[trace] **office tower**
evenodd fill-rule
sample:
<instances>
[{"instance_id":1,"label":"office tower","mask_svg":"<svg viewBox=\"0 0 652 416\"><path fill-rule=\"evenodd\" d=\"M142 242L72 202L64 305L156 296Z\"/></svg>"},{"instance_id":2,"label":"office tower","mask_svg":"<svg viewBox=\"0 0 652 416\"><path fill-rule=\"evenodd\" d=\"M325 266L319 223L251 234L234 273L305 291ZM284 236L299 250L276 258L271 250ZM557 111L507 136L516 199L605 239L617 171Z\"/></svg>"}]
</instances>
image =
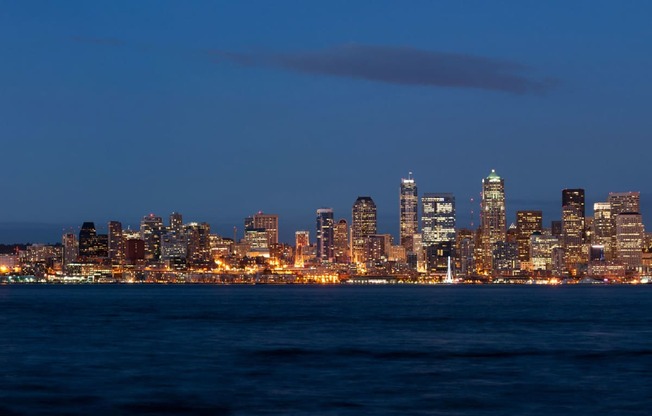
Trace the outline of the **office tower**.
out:
<instances>
[{"instance_id":1,"label":"office tower","mask_svg":"<svg viewBox=\"0 0 652 416\"><path fill-rule=\"evenodd\" d=\"M359 196L353 205L352 210L351 242L352 260L356 263L362 263L366 262L365 255L366 238L377 233L377 217L376 206L371 197L365 196Z\"/></svg>"},{"instance_id":2,"label":"office tower","mask_svg":"<svg viewBox=\"0 0 652 416\"><path fill-rule=\"evenodd\" d=\"M141 236L144 242L145 259L151 261L156 261L160 259L161 251L161 238L164 228L162 218L153 214L150 214L142 218L140 226Z\"/></svg>"},{"instance_id":3,"label":"office tower","mask_svg":"<svg viewBox=\"0 0 652 416\"><path fill-rule=\"evenodd\" d=\"M257 213L253 217L253 228L261 229L265 230L268 236L268 245L278 244L278 215L272 214L264 214L262 211Z\"/></svg>"},{"instance_id":4,"label":"office tower","mask_svg":"<svg viewBox=\"0 0 652 416\"><path fill-rule=\"evenodd\" d=\"M174 231L171 226L170 230L162 234L161 241L161 260L167 262L170 267L177 269L181 268L186 265L187 260L188 244L187 234L181 229L178 231Z\"/></svg>"},{"instance_id":5,"label":"office tower","mask_svg":"<svg viewBox=\"0 0 652 416\"><path fill-rule=\"evenodd\" d=\"M244 231L251 230L255 228L254 224L254 220L253 216L249 216L244 218Z\"/></svg>"},{"instance_id":6,"label":"office tower","mask_svg":"<svg viewBox=\"0 0 652 416\"><path fill-rule=\"evenodd\" d=\"M137 238L127 238L125 242L125 256L128 263L133 264L145 258L145 243L143 239Z\"/></svg>"},{"instance_id":7,"label":"office tower","mask_svg":"<svg viewBox=\"0 0 652 416\"><path fill-rule=\"evenodd\" d=\"M183 225L183 221L182 214L175 212L173 212L169 217L169 230L176 233L180 233L182 230Z\"/></svg>"},{"instance_id":8,"label":"office tower","mask_svg":"<svg viewBox=\"0 0 652 416\"><path fill-rule=\"evenodd\" d=\"M211 260L210 237L210 225L204 222L200 223L193 222L185 225L184 227L187 240L187 261L188 265L197 267L210 265Z\"/></svg>"},{"instance_id":9,"label":"office tower","mask_svg":"<svg viewBox=\"0 0 652 416\"><path fill-rule=\"evenodd\" d=\"M566 269L571 275L576 275L580 264L588 262L584 253L585 204L585 197L583 189L564 189L562 192L562 241L565 254L565 261Z\"/></svg>"},{"instance_id":10,"label":"office tower","mask_svg":"<svg viewBox=\"0 0 652 416\"><path fill-rule=\"evenodd\" d=\"M86 259L96 257L97 243L97 235L95 226L93 222L84 222L79 232L79 257Z\"/></svg>"},{"instance_id":11,"label":"office tower","mask_svg":"<svg viewBox=\"0 0 652 416\"><path fill-rule=\"evenodd\" d=\"M563 233L562 230L562 221L558 220L554 220L552 221L551 222L551 234L556 237L561 238Z\"/></svg>"},{"instance_id":12,"label":"office tower","mask_svg":"<svg viewBox=\"0 0 652 416\"><path fill-rule=\"evenodd\" d=\"M494 245L492 256L492 263L493 271L499 274L506 276L513 275L515 271L519 269L518 252L518 246L516 242L497 241Z\"/></svg>"},{"instance_id":13,"label":"office tower","mask_svg":"<svg viewBox=\"0 0 652 416\"><path fill-rule=\"evenodd\" d=\"M530 237L535 232L542 232L542 211L522 210L524 211L517 211L516 232L516 240L518 247L518 257L520 262L526 262L530 260Z\"/></svg>"},{"instance_id":14,"label":"office tower","mask_svg":"<svg viewBox=\"0 0 652 416\"><path fill-rule=\"evenodd\" d=\"M389 234L376 234L365 237L365 252L364 257L366 262L383 263L387 261L389 257L389 252L392 245L392 236Z\"/></svg>"},{"instance_id":15,"label":"office tower","mask_svg":"<svg viewBox=\"0 0 652 416\"><path fill-rule=\"evenodd\" d=\"M482 270L487 271L492 270L492 260L494 245L498 242L504 242L506 239L506 218L505 197L504 180L492 169L491 173L482 180L481 211L481 258L480 258Z\"/></svg>"},{"instance_id":16,"label":"office tower","mask_svg":"<svg viewBox=\"0 0 652 416\"><path fill-rule=\"evenodd\" d=\"M638 270L642 264L642 254L645 235L641 214L637 213L622 212L616 216L616 259L625 265L630 270Z\"/></svg>"},{"instance_id":17,"label":"office tower","mask_svg":"<svg viewBox=\"0 0 652 416\"><path fill-rule=\"evenodd\" d=\"M108 257L115 263L119 264L123 262L125 257L125 249L122 228L122 224L117 221L110 221L108 224Z\"/></svg>"},{"instance_id":18,"label":"office tower","mask_svg":"<svg viewBox=\"0 0 652 416\"><path fill-rule=\"evenodd\" d=\"M336 263L345 264L350 262L350 254L348 230L348 224L345 219L341 219L334 225L334 254Z\"/></svg>"},{"instance_id":19,"label":"office tower","mask_svg":"<svg viewBox=\"0 0 652 416\"><path fill-rule=\"evenodd\" d=\"M553 251L561 247L560 241L558 237L551 234L536 232L530 236L530 261L532 266L532 270L537 271L553 271Z\"/></svg>"},{"instance_id":20,"label":"office tower","mask_svg":"<svg viewBox=\"0 0 652 416\"><path fill-rule=\"evenodd\" d=\"M611 204L608 202L598 202L594 204L594 217L591 244L594 245L599 245L604 247L604 254L605 260L613 260L614 248L615 243L614 238L615 233L614 229L615 223L612 217Z\"/></svg>"},{"instance_id":21,"label":"office tower","mask_svg":"<svg viewBox=\"0 0 652 416\"><path fill-rule=\"evenodd\" d=\"M456 234L456 243L455 250L456 268L461 275L471 275L475 273L475 259L474 255L475 247L475 231L468 229L460 229Z\"/></svg>"},{"instance_id":22,"label":"office tower","mask_svg":"<svg viewBox=\"0 0 652 416\"><path fill-rule=\"evenodd\" d=\"M425 247L442 242L450 242L455 240L455 227L456 223L455 212L455 199L452 193L425 193L421 199L422 205L421 223L422 233L422 244Z\"/></svg>"},{"instance_id":23,"label":"office tower","mask_svg":"<svg viewBox=\"0 0 652 416\"><path fill-rule=\"evenodd\" d=\"M640 192L624 192L620 193L609 193L608 200L609 204L611 205L612 217L614 217L622 213L640 213Z\"/></svg>"},{"instance_id":24,"label":"office tower","mask_svg":"<svg viewBox=\"0 0 652 416\"><path fill-rule=\"evenodd\" d=\"M413 251L413 238L414 234L418 233L418 196L416 183L412 176L412 172L409 172L408 179L401 178L400 195L400 244L408 251Z\"/></svg>"},{"instance_id":25,"label":"office tower","mask_svg":"<svg viewBox=\"0 0 652 416\"><path fill-rule=\"evenodd\" d=\"M309 231L295 231L295 267L304 267L305 259L304 257L305 251L310 245L309 238Z\"/></svg>"},{"instance_id":26,"label":"office tower","mask_svg":"<svg viewBox=\"0 0 652 416\"><path fill-rule=\"evenodd\" d=\"M79 245L75 234L71 233L63 234L62 240L63 252L62 258L63 266L76 262L79 254Z\"/></svg>"},{"instance_id":27,"label":"office tower","mask_svg":"<svg viewBox=\"0 0 652 416\"><path fill-rule=\"evenodd\" d=\"M322 262L332 262L334 259L334 216L332 208L321 208L316 211L316 232L317 254L317 258Z\"/></svg>"}]
</instances>

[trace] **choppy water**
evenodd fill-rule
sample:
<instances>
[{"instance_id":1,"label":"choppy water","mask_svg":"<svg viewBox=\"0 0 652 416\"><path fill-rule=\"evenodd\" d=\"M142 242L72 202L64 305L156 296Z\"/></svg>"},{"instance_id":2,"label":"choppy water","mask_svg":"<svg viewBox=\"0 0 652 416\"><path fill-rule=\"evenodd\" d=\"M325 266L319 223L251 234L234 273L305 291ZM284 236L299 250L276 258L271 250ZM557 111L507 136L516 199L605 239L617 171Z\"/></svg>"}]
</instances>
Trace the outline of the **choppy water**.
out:
<instances>
[{"instance_id":1,"label":"choppy water","mask_svg":"<svg viewBox=\"0 0 652 416\"><path fill-rule=\"evenodd\" d=\"M652 287L508 287L504 286L390 287L218 286L123 286L0 286L0 414L76 414L83 415L176 414L237 415L286 414L354 415L361 414L506 415L575 415L594 414L649 415L652 409Z\"/></svg>"}]
</instances>

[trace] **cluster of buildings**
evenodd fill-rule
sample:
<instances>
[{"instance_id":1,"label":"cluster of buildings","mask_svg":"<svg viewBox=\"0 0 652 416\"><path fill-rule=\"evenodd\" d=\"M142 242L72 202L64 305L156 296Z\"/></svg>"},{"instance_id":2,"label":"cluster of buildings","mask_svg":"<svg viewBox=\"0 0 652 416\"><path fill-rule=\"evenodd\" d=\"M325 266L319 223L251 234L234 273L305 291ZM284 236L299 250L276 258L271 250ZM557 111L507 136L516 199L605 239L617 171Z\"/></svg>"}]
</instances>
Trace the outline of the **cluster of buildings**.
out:
<instances>
[{"instance_id":1,"label":"cluster of buildings","mask_svg":"<svg viewBox=\"0 0 652 416\"><path fill-rule=\"evenodd\" d=\"M138 230L124 229L119 221L109 221L107 234L98 234L94 222L84 222L78 233L66 233L58 245L31 245L16 253L0 255L0 273L6 275L29 275L38 280L56 281L199 282L237 283L267 282L320 283L356 282L369 283L382 276L382 281L437 282L454 275L457 281L474 282L557 282L563 279L574 281L585 279L620 281L642 281L652 270L652 239L645 232L641 215L639 192L610 193L604 202L594 203L592 216L586 216L584 189L563 189L561 197L561 219L544 228L542 210L517 211L515 220L508 226L504 180L493 170L482 182L479 228L457 228L455 196L451 193L418 193L417 184L411 173L400 182L399 238L395 242L392 235L378 233L376 204L370 196L359 196L352 206L350 223L346 218L336 219L332 208L317 208L315 229L296 231L294 245L279 243L279 215L260 212L245 218L240 239L236 227L232 238L213 234L208 223L184 222L181 213L172 213L165 224L162 217L151 214L143 217Z\"/></svg>"}]
</instances>

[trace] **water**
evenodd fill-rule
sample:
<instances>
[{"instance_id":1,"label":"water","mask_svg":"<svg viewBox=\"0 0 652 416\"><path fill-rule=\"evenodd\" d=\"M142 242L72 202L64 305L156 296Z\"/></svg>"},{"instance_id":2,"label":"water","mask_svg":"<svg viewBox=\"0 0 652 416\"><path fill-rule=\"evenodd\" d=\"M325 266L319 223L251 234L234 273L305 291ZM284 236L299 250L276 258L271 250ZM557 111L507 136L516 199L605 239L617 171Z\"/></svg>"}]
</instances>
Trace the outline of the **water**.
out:
<instances>
[{"instance_id":1,"label":"water","mask_svg":"<svg viewBox=\"0 0 652 416\"><path fill-rule=\"evenodd\" d=\"M593 287L457 286L423 287L197 286L13 286L0 286L0 414L120 415L141 414L271 415L282 414L353 415L364 414L389 415L562 415L595 414L648 415L652 406L652 287Z\"/></svg>"}]
</instances>

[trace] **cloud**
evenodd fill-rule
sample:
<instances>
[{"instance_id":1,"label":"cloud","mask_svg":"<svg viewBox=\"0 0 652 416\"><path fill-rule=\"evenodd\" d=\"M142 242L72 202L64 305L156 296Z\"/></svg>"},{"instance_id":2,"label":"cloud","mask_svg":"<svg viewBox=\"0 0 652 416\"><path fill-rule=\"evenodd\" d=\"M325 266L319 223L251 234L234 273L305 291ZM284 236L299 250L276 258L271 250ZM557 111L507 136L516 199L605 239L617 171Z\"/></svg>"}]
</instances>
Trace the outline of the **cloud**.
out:
<instances>
[{"instance_id":1,"label":"cloud","mask_svg":"<svg viewBox=\"0 0 652 416\"><path fill-rule=\"evenodd\" d=\"M319 51L290 53L238 53L223 51L211 51L213 57L248 66L259 66L274 67L304 73L360 79L400 85L416 85L442 87L484 89L518 94L541 93L546 92L557 84L556 80L548 78L537 78L528 74L532 69L522 64L499 59L462 54L429 51L408 47L376 46L349 44Z\"/></svg>"}]
</instances>

